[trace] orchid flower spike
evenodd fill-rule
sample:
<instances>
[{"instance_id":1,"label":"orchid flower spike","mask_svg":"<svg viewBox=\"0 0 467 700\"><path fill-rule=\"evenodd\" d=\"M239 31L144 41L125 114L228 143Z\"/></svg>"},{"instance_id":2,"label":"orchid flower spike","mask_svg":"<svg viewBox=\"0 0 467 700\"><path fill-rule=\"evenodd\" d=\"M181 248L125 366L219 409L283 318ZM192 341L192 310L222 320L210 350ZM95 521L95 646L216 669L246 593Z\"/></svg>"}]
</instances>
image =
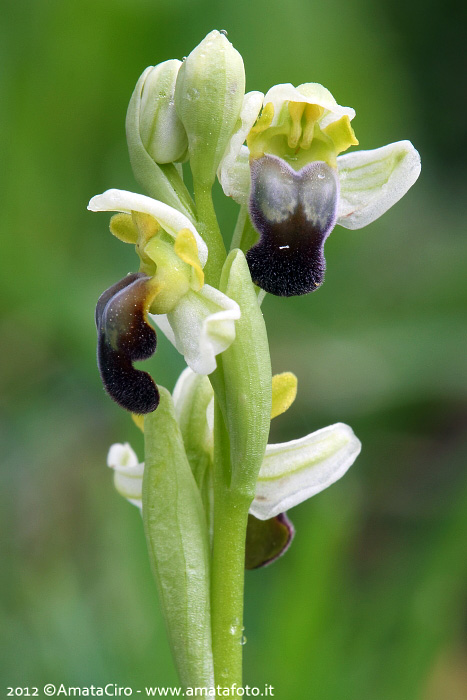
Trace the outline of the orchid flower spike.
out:
<instances>
[{"instance_id":1,"label":"orchid flower spike","mask_svg":"<svg viewBox=\"0 0 467 700\"><path fill-rule=\"evenodd\" d=\"M401 141L373 150L359 151L345 155L339 155L358 142L350 123L355 115L353 108L339 106L327 89L316 83L307 83L296 88L289 83L273 86L264 97L260 92L252 92L245 95L236 131L230 141L218 170L218 176L225 193L249 209L251 221L260 236L259 241L247 252L247 259L254 282L267 292L280 296L302 295L313 291L323 283L325 270L324 243L336 224L351 229L362 228L377 219L398 201L416 181L420 173L420 156L409 141Z\"/></svg>"},{"instance_id":2,"label":"orchid flower spike","mask_svg":"<svg viewBox=\"0 0 467 700\"><path fill-rule=\"evenodd\" d=\"M134 244L140 260L140 272L126 277L101 295L96 310L96 323L98 330L98 363L105 389L116 402L133 413L142 414L153 411L158 405L158 389L149 375L134 368L132 362L150 357L156 349L156 334L148 320L154 321L183 355L190 368L201 374L210 374L216 367L216 355L228 348L235 338L235 321L241 316L238 304L216 289L204 283L203 268L207 260L208 252L206 245L190 220L182 213L168 205L143 195L120 190L109 190L92 198L88 206L91 211L117 211L110 224L110 231L122 241Z\"/></svg>"}]
</instances>

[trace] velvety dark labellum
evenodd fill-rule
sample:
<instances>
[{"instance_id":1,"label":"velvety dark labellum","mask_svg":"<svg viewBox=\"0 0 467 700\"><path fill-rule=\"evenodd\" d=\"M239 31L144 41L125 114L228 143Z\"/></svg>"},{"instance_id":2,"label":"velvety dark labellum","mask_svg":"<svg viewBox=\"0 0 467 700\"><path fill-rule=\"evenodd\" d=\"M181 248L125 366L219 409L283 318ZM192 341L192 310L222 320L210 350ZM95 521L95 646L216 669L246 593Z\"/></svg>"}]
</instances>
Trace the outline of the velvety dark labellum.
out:
<instances>
[{"instance_id":1,"label":"velvety dark labellum","mask_svg":"<svg viewBox=\"0 0 467 700\"><path fill-rule=\"evenodd\" d=\"M283 513L271 519L263 521L258 519L249 513L248 520L246 542L245 565L245 569L253 569L265 566L270 564L285 553L289 547L293 539L295 532L293 525L285 513Z\"/></svg>"},{"instance_id":2,"label":"velvety dark labellum","mask_svg":"<svg viewBox=\"0 0 467 700\"><path fill-rule=\"evenodd\" d=\"M277 156L266 155L251 162L251 178L252 184L249 208L251 220L260 235L260 241L250 249L246 255L253 281L266 292L279 296L290 296L306 294L315 290L323 283L326 264L323 253L324 242L336 223L339 192L339 182L336 171L324 162L320 161L310 163L297 172Z\"/></svg>"},{"instance_id":3,"label":"velvety dark labellum","mask_svg":"<svg viewBox=\"0 0 467 700\"><path fill-rule=\"evenodd\" d=\"M139 272L127 276L104 292L98 300L95 314L98 337L97 357L99 369L104 386L110 397L127 410L137 414L145 414L155 410L159 402L159 393L156 385L148 373L133 368L133 362L151 357L155 351L157 342L156 333L146 320L147 301L152 291L148 283L150 278Z\"/></svg>"}]
</instances>

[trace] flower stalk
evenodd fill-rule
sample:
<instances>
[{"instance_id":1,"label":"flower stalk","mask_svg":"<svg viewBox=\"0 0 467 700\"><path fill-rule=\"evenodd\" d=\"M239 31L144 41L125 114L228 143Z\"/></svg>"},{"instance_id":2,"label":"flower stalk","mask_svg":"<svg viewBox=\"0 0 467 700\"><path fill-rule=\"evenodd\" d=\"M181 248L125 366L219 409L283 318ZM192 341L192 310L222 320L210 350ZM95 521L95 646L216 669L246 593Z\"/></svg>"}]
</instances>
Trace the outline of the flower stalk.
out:
<instances>
[{"instance_id":1,"label":"flower stalk","mask_svg":"<svg viewBox=\"0 0 467 700\"><path fill-rule=\"evenodd\" d=\"M215 404L214 431L214 522L212 560L211 595L212 634L215 682L222 687L242 686L243 592L244 588L245 546L248 514L251 501L247 496L233 492L229 484L231 476L230 451L229 437L217 398Z\"/></svg>"},{"instance_id":2,"label":"flower stalk","mask_svg":"<svg viewBox=\"0 0 467 700\"><path fill-rule=\"evenodd\" d=\"M226 251L213 203L212 194L212 187L208 185L204 185L195 180L194 183L194 194L197 211L199 228L202 235L209 248L209 256L205 271L207 282L215 287L219 287L220 278L224 262L226 258Z\"/></svg>"}]
</instances>

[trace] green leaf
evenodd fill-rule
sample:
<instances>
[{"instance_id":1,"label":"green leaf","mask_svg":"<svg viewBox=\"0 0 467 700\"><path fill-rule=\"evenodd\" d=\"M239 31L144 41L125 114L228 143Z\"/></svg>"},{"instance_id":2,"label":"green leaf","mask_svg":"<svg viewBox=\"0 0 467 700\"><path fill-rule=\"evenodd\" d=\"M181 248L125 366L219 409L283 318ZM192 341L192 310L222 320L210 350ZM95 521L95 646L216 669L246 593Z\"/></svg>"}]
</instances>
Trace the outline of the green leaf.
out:
<instances>
[{"instance_id":1,"label":"green leaf","mask_svg":"<svg viewBox=\"0 0 467 700\"><path fill-rule=\"evenodd\" d=\"M180 430L175 415L172 399L169 392L160 387L160 403L158 409L145 417L145 467L143 483L143 518L151 565L157 585L162 609L173 654L182 686L214 686L210 616L208 534L201 498L186 455Z\"/></svg>"}]
</instances>

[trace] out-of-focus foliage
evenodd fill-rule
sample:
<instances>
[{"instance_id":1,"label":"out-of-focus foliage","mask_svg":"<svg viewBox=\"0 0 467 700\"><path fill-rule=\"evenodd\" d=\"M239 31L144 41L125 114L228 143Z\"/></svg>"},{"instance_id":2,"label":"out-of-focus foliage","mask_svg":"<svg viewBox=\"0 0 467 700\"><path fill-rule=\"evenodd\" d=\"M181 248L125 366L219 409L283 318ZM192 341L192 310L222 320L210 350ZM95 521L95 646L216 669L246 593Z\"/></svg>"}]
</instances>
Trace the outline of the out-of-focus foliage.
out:
<instances>
[{"instance_id":1,"label":"out-of-focus foliage","mask_svg":"<svg viewBox=\"0 0 467 700\"><path fill-rule=\"evenodd\" d=\"M465 234L465 183L459 166L465 153L462 110L455 106L462 51L460 4L355 0L267 2L196 0L3 0L0 31L1 239L1 308L2 568L0 628L3 685L118 683L139 688L176 683L149 568L139 513L116 494L104 460L110 442L130 440L141 451L141 439L130 419L105 397L95 366L93 308L100 293L137 265L133 254L108 234L109 216L86 213L87 199L109 187L134 189L124 138L125 109L137 78L146 66L188 53L211 28L225 29L245 60L248 88L265 90L274 83L316 81L327 85L340 103L356 107L355 127L362 149L410 138L422 153L422 178L402 202L369 228L355 232L336 228L326 245L328 269L325 285L314 295L295 299L265 299L274 372L292 370L300 378L297 402L272 428L274 441L290 439L338 420L350 423L363 443L363 452L345 479L291 513L298 534L289 553L271 568L246 574L246 683L271 683L278 698L333 700L459 700L466 697L467 437ZM157 380L171 389L184 363L162 338L151 369ZM226 236L234 227L235 206L227 201L220 210Z\"/></svg>"}]
</instances>

